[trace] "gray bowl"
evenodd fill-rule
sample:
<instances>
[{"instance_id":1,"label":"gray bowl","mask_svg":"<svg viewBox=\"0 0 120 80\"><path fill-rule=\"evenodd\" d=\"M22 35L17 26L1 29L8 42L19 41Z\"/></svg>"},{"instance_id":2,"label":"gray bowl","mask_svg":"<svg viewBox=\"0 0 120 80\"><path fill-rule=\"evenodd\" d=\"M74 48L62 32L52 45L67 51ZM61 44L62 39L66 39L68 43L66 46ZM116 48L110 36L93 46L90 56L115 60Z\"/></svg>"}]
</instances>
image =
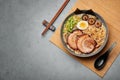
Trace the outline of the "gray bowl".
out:
<instances>
[{"instance_id":1,"label":"gray bowl","mask_svg":"<svg viewBox=\"0 0 120 80\"><path fill-rule=\"evenodd\" d=\"M90 13L89 11L91 10L82 10L77 9L77 10L66 17L61 27L60 35L62 43L64 46L66 50L67 48L67 52L68 51L73 55L80 57L90 57L95 55L99 53L105 46L108 40L108 35L109 33L108 28L104 20L98 13L94 12L93 13L92 9ZM106 31L106 37L104 41L103 45L100 46L100 49L99 47L97 51L94 51L88 54L77 54L73 51L69 49L63 39L62 30L63 32L64 25L66 21L66 19L67 21L69 17L73 15L80 14L82 13L85 13L93 15L100 19L105 27ZM87 11L88 11L89 12L87 12Z\"/></svg>"}]
</instances>

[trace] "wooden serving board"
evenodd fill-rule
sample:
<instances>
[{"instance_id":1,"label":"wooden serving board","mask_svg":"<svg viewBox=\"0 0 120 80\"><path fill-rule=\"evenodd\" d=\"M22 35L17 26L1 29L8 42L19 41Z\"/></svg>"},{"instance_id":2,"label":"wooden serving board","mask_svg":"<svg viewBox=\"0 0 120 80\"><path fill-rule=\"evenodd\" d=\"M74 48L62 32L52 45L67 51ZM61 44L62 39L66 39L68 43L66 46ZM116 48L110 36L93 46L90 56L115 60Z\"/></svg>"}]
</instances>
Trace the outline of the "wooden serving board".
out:
<instances>
[{"instance_id":1,"label":"wooden serving board","mask_svg":"<svg viewBox=\"0 0 120 80\"><path fill-rule=\"evenodd\" d=\"M86 10L91 9L96 12L103 17L106 22L109 29L109 39L107 44L104 49L100 52L101 53L97 55L89 58L82 58L76 57L72 55L66 50L62 44L60 37L60 29L61 25L60 25L52 36L50 40L51 42L61 49L67 54L82 64L87 67L91 70L97 74L101 77L103 77L110 67L119 54L120 52L120 41L119 43L120 39L119 35L120 33L120 17L119 12L120 14L120 9L119 9L120 7L119 2L120 4L120 0L77 0L77 2L75 4L71 9L68 14L69 14L76 10L76 8L78 8L82 10ZM98 57L106 51L110 46L113 42L115 42L116 40L117 44L115 48L113 49L108 58L108 60L105 67L101 70L96 70L94 67L94 62L96 59Z\"/></svg>"}]
</instances>

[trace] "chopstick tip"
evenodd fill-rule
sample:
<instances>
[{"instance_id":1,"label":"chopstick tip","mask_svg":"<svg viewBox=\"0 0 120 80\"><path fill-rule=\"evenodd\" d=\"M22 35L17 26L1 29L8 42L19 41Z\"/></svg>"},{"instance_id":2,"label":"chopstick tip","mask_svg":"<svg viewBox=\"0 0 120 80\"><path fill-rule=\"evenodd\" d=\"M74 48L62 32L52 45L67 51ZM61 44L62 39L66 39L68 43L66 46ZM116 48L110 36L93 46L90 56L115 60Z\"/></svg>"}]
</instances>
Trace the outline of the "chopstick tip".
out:
<instances>
[{"instance_id":1,"label":"chopstick tip","mask_svg":"<svg viewBox=\"0 0 120 80\"><path fill-rule=\"evenodd\" d=\"M44 32L42 32L41 35L44 36Z\"/></svg>"}]
</instances>

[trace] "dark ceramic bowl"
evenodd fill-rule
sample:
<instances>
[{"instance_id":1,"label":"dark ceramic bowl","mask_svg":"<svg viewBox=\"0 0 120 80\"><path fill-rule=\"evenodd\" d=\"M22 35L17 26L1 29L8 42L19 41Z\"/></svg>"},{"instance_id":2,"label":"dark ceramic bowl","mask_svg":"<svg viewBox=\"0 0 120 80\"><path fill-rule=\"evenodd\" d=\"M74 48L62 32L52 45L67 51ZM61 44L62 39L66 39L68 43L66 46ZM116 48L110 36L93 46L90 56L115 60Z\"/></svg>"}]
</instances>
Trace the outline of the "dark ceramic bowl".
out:
<instances>
[{"instance_id":1,"label":"dark ceramic bowl","mask_svg":"<svg viewBox=\"0 0 120 80\"><path fill-rule=\"evenodd\" d=\"M67 50L73 55L80 57L90 57L95 55L99 53L105 46L108 40L108 35L109 33L108 28L104 20L100 15L95 12L94 12L91 10L82 10L76 9L75 11L66 17L61 27L60 35L62 36L60 36L61 38L62 43ZM106 36L104 40L104 42L97 50L92 52L88 54L77 54L73 51L69 49L63 39L63 35L62 34L65 22L66 22L66 19L67 21L69 17L73 15L78 15L82 13L84 13L93 15L100 19L105 27L106 31Z\"/></svg>"}]
</instances>

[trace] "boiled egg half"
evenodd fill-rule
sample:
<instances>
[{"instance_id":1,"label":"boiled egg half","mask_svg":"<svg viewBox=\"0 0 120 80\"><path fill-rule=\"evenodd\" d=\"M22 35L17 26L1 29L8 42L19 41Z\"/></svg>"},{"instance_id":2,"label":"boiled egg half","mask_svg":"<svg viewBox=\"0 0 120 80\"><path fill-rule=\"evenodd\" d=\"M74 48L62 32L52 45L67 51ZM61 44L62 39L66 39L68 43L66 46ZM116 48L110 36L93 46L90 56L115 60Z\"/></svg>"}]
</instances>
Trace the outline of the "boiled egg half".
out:
<instances>
[{"instance_id":1,"label":"boiled egg half","mask_svg":"<svg viewBox=\"0 0 120 80\"><path fill-rule=\"evenodd\" d=\"M86 21L81 21L77 23L77 28L81 30L84 30L88 28L88 22Z\"/></svg>"}]
</instances>

